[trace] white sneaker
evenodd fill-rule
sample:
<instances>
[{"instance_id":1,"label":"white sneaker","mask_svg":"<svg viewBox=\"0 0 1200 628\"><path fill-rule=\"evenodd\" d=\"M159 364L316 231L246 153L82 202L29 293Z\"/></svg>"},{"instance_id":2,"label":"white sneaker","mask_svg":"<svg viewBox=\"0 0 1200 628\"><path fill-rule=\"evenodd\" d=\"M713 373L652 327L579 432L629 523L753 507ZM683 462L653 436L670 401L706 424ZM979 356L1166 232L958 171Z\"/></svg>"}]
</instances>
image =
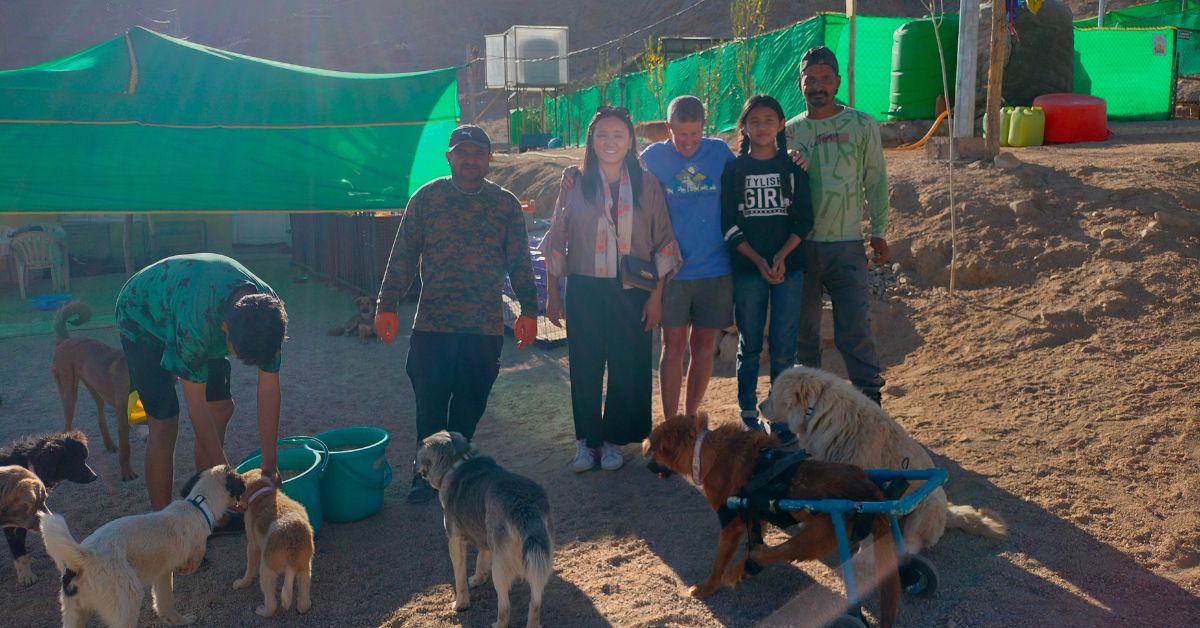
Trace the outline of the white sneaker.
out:
<instances>
[{"instance_id":1,"label":"white sneaker","mask_svg":"<svg viewBox=\"0 0 1200 628\"><path fill-rule=\"evenodd\" d=\"M624 463L623 457L617 446L613 444L605 442L601 450L601 468L610 471L614 471L622 467Z\"/></svg>"},{"instance_id":2,"label":"white sneaker","mask_svg":"<svg viewBox=\"0 0 1200 628\"><path fill-rule=\"evenodd\" d=\"M595 455L592 449L588 447L585 440L581 439L577 441L577 447L575 455L570 465L572 470L578 473L588 471L594 468L595 464Z\"/></svg>"}]
</instances>

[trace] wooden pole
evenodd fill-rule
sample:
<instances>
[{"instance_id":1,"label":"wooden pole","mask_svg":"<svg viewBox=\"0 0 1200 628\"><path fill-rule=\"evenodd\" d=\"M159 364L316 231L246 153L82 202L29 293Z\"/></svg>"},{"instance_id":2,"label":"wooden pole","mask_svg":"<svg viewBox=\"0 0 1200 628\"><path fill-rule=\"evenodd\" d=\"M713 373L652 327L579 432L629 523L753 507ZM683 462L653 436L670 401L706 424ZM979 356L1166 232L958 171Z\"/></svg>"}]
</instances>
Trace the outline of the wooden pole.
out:
<instances>
[{"instance_id":1,"label":"wooden pole","mask_svg":"<svg viewBox=\"0 0 1200 628\"><path fill-rule=\"evenodd\" d=\"M960 13L956 81L954 103L953 136L959 138L974 136L975 96L977 79L976 74L978 51L978 36L980 16L980 0L960 0Z\"/></svg>"},{"instance_id":2,"label":"wooden pole","mask_svg":"<svg viewBox=\"0 0 1200 628\"><path fill-rule=\"evenodd\" d=\"M999 153L1001 120L1000 112L1006 42L1007 14L1004 2L993 2L988 80L986 143L985 147L987 154L994 156Z\"/></svg>"},{"instance_id":3,"label":"wooden pole","mask_svg":"<svg viewBox=\"0 0 1200 628\"><path fill-rule=\"evenodd\" d=\"M849 24L849 35L847 73L847 88L848 106L853 109L855 102L855 71L856 27L856 16L857 0L846 0L846 12Z\"/></svg>"}]
</instances>

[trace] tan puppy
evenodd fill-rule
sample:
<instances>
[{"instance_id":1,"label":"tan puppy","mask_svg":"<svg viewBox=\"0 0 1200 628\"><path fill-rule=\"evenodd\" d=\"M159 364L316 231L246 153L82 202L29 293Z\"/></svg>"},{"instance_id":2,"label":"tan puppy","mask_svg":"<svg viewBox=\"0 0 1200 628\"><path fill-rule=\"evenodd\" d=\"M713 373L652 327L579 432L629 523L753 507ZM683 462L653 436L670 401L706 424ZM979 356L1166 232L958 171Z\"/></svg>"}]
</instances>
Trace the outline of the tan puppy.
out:
<instances>
[{"instance_id":1,"label":"tan puppy","mask_svg":"<svg viewBox=\"0 0 1200 628\"><path fill-rule=\"evenodd\" d=\"M46 488L33 472L20 466L11 465L9 466L0 466L0 527L11 527L36 530L39 526L38 512L46 510L45 502L47 495Z\"/></svg>"},{"instance_id":2,"label":"tan puppy","mask_svg":"<svg viewBox=\"0 0 1200 628\"><path fill-rule=\"evenodd\" d=\"M375 297L367 296L362 296L355 299L357 314L341 327L330 329L329 335L338 336L356 334L362 342L366 342L375 335L374 322L376 303Z\"/></svg>"},{"instance_id":3,"label":"tan puppy","mask_svg":"<svg viewBox=\"0 0 1200 628\"><path fill-rule=\"evenodd\" d=\"M781 373L772 386L769 397L761 406L763 414L773 422L786 421L802 447L816 459L856 465L868 469L926 469L935 465L925 448L914 440L894 418L843 379L826 371L799 366ZM1000 539L1008 535L1006 525L988 510L949 504L944 490L938 487L902 523L906 547L911 554L936 544L947 527L958 528L982 536ZM908 492L915 490L921 482L914 482Z\"/></svg>"},{"instance_id":4,"label":"tan puppy","mask_svg":"<svg viewBox=\"0 0 1200 628\"><path fill-rule=\"evenodd\" d=\"M83 384L96 404L100 430L106 451L113 452L118 448L111 439L104 410L105 404L113 407L116 415L120 451L119 458L122 481L128 481L137 478L130 461L129 427L127 411L130 382L127 365L123 352L94 339L83 337L70 337L66 327L67 323L78 326L92 319L92 309L83 302L71 302L55 313L54 326L57 342L52 362L51 373L58 389L65 416L65 431L72 431L79 383Z\"/></svg>"},{"instance_id":5,"label":"tan puppy","mask_svg":"<svg viewBox=\"0 0 1200 628\"><path fill-rule=\"evenodd\" d=\"M247 565L245 575L232 584L235 589L247 588L257 576L264 598L263 604L256 608L256 613L263 617L271 617L276 609L275 590L278 574L284 574L280 604L285 613L291 606L294 580L297 588L297 611L304 615L310 608L311 563L314 551L313 531L305 509L302 505L275 488L270 480L262 476L261 470L254 469L242 475L246 484L245 501L245 528L247 540Z\"/></svg>"},{"instance_id":6,"label":"tan puppy","mask_svg":"<svg viewBox=\"0 0 1200 628\"><path fill-rule=\"evenodd\" d=\"M171 625L187 625L197 621L194 615L182 615L176 610L173 594L173 571L188 573L196 570L204 556L206 541L217 518L243 494L245 487L241 476L227 466L221 465L198 473L184 487L186 499L174 501L161 511L118 518L102 526L80 543L73 538L62 516L41 514L41 529L46 549L63 575L60 596L64 628L84 628L93 612L110 628L125 628L137 625L146 588L151 587L154 610L159 618Z\"/></svg>"}]
</instances>

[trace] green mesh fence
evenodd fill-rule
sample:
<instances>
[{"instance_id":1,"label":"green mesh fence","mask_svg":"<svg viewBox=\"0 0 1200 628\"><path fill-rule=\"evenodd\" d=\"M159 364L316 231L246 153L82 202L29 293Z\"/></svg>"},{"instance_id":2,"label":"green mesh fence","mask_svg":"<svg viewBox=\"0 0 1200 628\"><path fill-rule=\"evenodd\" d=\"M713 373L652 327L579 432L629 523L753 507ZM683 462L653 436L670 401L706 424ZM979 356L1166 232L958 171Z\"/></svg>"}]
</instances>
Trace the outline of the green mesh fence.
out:
<instances>
[{"instance_id":1,"label":"green mesh fence","mask_svg":"<svg viewBox=\"0 0 1200 628\"><path fill-rule=\"evenodd\" d=\"M1169 119L1174 77L1179 74L1200 73L1200 8L1176 13L1170 28L1080 28L1084 21L1076 22L1074 92L1105 98L1109 117L1119 120ZM581 145L587 125L598 105L624 103L636 122L664 119L664 105L678 95L693 94L705 101L709 111L711 133L732 131L746 95L737 78L737 51L742 42L732 42L672 61L665 69L661 100L647 87L645 73L625 75L623 90L619 79L546 101L550 131L563 139L565 145ZM749 43L757 53L753 69L754 91L771 94L778 99L789 117L804 111L805 105L796 83L799 59L806 50L819 44L831 47L844 67L849 56L849 20L844 14L825 13L783 29L753 38ZM889 110L894 32L912 18L861 16L856 19L854 84L856 108L884 121ZM847 103L850 82L844 78L836 99ZM1126 22L1145 21L1147 12L1134 12Z\"/></svg>"},{"instance_id":2,"label":"green mesh fence","mask_svg":"<svg viewBox=\"0 0 1200 628\"><path fill-rule=\"evenodd\" d=\"M1170 118L1173 86L1175 74L1175 30L1170 28L1152 29L1075 29L1076 61L1074 71L1074 92L1103 98L1106 102L1108 118L1118 120L1160 120Z\"/></svg>"}]
</instances>

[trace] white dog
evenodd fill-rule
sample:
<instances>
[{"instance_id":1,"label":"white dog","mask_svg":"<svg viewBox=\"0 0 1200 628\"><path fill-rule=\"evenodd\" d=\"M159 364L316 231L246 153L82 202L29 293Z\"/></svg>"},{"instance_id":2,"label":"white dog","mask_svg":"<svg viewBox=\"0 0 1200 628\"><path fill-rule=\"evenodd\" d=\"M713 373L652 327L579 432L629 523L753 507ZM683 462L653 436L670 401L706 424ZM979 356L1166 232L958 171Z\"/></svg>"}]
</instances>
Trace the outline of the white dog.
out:
<instances>
[{"instance_id":1,"label":"white dog","mask_svg":"<svg viewBox=\"0 0 1200 628\"><path fill-rule=\"evenodd\" d=\"M926 450L908 434L900 424L885 411L844 380L826 371L798 366L779 374L773 385L768 398L761 407L764 416L774 422L786 421L802 447L816 459L852 464L869 469L923 469L933 467L933 462ZM943 489L938 487L902 523L906 547L911 554L936 544L947 526L987 537L1000 538L1007 536L1006 524L984 509L950 504ZM908 491L914 490L921 482L914 482Z\"/></svg>"},{"instance_id":2,"label":"white dog","mask_svg":"<svg viewBox=\"0 0 1200 628\"><path fill-rule=\"evenodd\" d=\"M41 530L47 552L63 575L60 595L64 628L84 627L93 611L111 628L134 627L137 623L146 587L152 587L153 606L159 618L171 625L187 625L195 622L195 616L181 616L175 607L173 595L173 570L188 573L197 569L205 553L205 542L217 520L246 490L242 478L230 468L222 465L200 472L185 485L186 500L176 500L161 511L119 518L100 527L80 544L74 540L62 516L42 514Z\"/></svg>"}]
</instances>

